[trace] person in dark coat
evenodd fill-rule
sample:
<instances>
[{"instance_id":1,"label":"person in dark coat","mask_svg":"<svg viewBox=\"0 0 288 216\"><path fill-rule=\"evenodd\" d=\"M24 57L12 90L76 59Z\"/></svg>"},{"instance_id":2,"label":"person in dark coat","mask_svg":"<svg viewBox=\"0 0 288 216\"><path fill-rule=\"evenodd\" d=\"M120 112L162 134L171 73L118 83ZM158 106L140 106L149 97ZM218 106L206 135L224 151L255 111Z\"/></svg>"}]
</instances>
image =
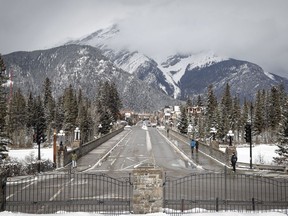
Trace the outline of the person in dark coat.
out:
<instances>
[{"instance_id":1,"label":"person in dark coat","mask_svg":"<svg viewBox=\"0 0 288 216\"><path fill-rule=\"evenodd\" d=\"M195 142L196 152L198 152L199 146L199 140L197 138Z\"/></svg>"},{"instance_id":2,"label":"person in dark coat","mask_svg":"<svg viewBox=\"0 0 288 216\"><path fill-rule=\"evenodd\" d=\"M236 167L237 157L235 153L234 151L231 157L231 162L233 169L234 172L236 172Z\"/></svg>"}]
</instances>

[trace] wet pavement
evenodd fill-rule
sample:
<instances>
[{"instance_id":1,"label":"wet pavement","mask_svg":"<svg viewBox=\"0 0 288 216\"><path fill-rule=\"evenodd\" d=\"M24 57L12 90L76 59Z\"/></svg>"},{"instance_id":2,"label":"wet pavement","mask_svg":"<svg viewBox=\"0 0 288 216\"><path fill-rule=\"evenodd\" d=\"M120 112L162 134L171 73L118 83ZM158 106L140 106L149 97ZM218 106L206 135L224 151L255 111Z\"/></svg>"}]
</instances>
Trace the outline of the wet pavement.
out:
<instances>
[{"instance_id":1,"label":"wet pavement","mask_svg":"<svg viewBox=\"0 0 288 216\"><path fill-rule=\"evenodd\" d=\"M114 148L118 146L125 137L128 136L131 131L130 129L126 129L109 140L105 142L100 146L91 151L86 155L78 159L76 169L72 169L70 164L62 168L57 170L66 172L68 171L73 172L88 172L96 166L101 165L101 162L106 159ZM232 167L227 167L223 164L208 155L203 153L200 149L197 153L195 148L193 154L192 153L189 144L184 141L178 140L171 137L167 138L164 130L158 129L159 133L167 140L170 142L171 146L181 153L183 157L184 157L198 168L203 171L216 172L222 172L226 169L228 172L232 172ZM237 168L236 172L240 174L250 174L267 176L276 177L283 177L288 178L288 176L286 173L273 171L261 170L250 169L238 167Z\"/></svg>"}]
</instances>

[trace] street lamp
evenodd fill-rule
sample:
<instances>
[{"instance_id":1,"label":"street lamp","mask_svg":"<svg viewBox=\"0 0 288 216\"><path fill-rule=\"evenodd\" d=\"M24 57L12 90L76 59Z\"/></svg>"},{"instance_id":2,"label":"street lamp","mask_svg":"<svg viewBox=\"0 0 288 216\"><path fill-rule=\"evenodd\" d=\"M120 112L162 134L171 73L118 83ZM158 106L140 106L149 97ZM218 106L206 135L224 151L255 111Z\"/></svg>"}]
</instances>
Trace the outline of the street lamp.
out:
<instances>
[{"instance_id":1,"label":"street lamp","mask_svg":"<svg viewBox=\"0 0 288 216\"><path fill-rule=\"evenodd\" d=\"M213 127L214 128L210 128L210 132L212 135L213 140L215 140L215 136L217 132L217 130Z\"/></svg>"},{"instance_id":2,"label":"street lamp","mask_svg":"<svg viewBox=\"0 0 288 216\"><path fill-rule=\"evenodd\" d=\"M192 132L193 127L190 122L187 128L188 130L188 134L191 134Z\"/></svg>"},{"instance_id":3,"label":"street lamp","mask_svg":"<svg viewBox=\"0 0 288 216\"><path fill-rule=\"evenodd\" d=\"M61 149L62 148L64 148L63 139L65 136L65 134L63 130L60 130L58 134L59 137L60 135L60 145L60 150L64 150L65 149Z\"/></svg>"},{"instance_id":4,"label":"street lamp","mask_svg":"<svg viewBox=\"0 0 288 216\"><path fill-rule=\"evenodd\" d=\"M100 138L101 136L101 134L102 124L99 124L98 128L99 134Z\"/></svg>"},{"instance_id":5,"label":"street lamp","mask_svg":"<svg viewBox=\"0 0 288 216\"><path fill-rule=\"evenodd\" d=\"M55 167L56 165L56 146L57 136L56 129L54 129L53 140L53 160Z\"/></svg>"},{"instance_id":6,"label":"street lamp","mask_svg":"<svg viewBox=\"0 0 288 216\"><path fill-rule=\"evenodd\" d=\"M229 146L232 146L232 138L234 135L232 131L233 130L229 130L227 134L227 135L229 138Z\"/></svg>"},{"instance_id":7,"label":"street lamp","mask_svg":"<svg viewBox=\"0 0 288 216\"><path fill-rule=\"evenodd\" d=\"M80 140L80 130L77 126L75 130L74 129L75 137L74 135L74 140Z\"/></svg>"}]
</instances>

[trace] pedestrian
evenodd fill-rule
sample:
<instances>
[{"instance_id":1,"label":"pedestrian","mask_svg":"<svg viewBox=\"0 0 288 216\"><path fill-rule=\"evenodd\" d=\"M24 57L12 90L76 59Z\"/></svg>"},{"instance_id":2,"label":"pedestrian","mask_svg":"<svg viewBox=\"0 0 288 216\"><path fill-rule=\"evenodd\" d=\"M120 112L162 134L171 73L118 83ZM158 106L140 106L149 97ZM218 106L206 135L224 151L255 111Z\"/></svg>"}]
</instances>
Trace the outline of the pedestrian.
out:
<instances>
[{"instance_id":1,"label":"pedestrian","mask_svg":"<svg viewBox=\"0 0 288 216\"><path fill-rule=\"evenodd\" d=\"M72 168L76 168L77 166L77 162L76 164L77 159L77 155L75 151L72 153L71 159L72 157Z\"/></svg>"},{"instance_id":2,"label":"pedestrian","mask_svg":"<svg viewBox=\"0 0 288 216\"><path fill-rule=\"evenodd\" d=\"M199 142L197 138L196 141L196 145L195 143L196 151L197 152L198 152L199 146Z\"/></svg>"},{"instance_id":3,"label":"pedestrian","mask_svg":"<svg viewBox=\"0 0 288 216\"><path fill-rule=\"evenodd\" d=\"M191 149L192 154L193 154L195 146L196 146L196 143L194 139L192 138L190 143Z\"/></svg>"},{"instance_id":4,"label":"pedestrian","mask_svg":"<svg viewBox=\"0 0 288 216\"><path fill-rule=\"evenodd\" d=\"M233 172L236 172L236 167L237 157L235 153L234 151L231 157L231 161L233 169Z\"/></svg>"}]
</instances>

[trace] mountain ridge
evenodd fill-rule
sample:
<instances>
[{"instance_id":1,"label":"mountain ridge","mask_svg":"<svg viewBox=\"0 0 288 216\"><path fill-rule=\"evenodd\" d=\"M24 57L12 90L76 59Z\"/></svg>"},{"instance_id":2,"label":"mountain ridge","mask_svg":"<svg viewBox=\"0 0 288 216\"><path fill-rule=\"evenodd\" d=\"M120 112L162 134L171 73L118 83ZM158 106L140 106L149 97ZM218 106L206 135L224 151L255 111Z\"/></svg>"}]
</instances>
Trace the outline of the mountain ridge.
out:
<instances>
[{"instance_id":1,"label":"mountain ridge","mask_svg":"<svg viewBox=\"0 0 288 216\"><path fill-rule=\"evenodd\" d=\"M153 111L158 110L167 105L179 104L180 102L157 90L148 85L133 75L118 68L102 54L100 50L94 47L83 45L70 44L54 48L29 52L16 52L3 56L4 61L8 71L13 70L14 77L13 82L13 89L21 88L27 95L29 91L35 94L39 93L46 77L50 79L53 84L52 91L54 96L59 97L70 84L77 90L81 88L84 95L92 99L95 98L100 81L111 81L115 83L125 109L138 112L147 111Z\"/></svg>"},{"instance_id":2,"label":"mountain ridge","mask_svg":"<svg viewBox=\"0 0 288 216\"><path fill-rule=\"evenodd\" d=\"M230 81L234 83L232 83L231 93L242 98L253 98L258 90L267 89L274 85L282 83L288 87L288 79L278 76L274 74L265 72L261 67L251 62L218 56L212 51L191 54L177 54L168 56L165 60L160 61L146 55L135 50L129 50L118 44L117 48L114 46L117 40L117 35L122 31L117 24L104 29L99 30L81 40L69 42L72 43L86 44L97 47L103 51L103 55L106 56L120 68L131 74L135 74L139 78L154 88L160 89L168 95L181 100L185 100L192 95L204 94L206 89L209 84L213 84L218 96L223 89L223 83ZM237 83L232 80L240 81L244 79L251 84L245 86L249 87L250 91L245 90L241 92ZM210 79L200 79L202 71ZM243 71L245 67L245 72L250 75L249 80ZM194 76L197 70L199 77ZM236 79L235 76L243 76L243 78L239 77ZM275 79L270 77L278 77ZM201 80L202 84L198 82Z\"/></svg>"}]
</instances>

